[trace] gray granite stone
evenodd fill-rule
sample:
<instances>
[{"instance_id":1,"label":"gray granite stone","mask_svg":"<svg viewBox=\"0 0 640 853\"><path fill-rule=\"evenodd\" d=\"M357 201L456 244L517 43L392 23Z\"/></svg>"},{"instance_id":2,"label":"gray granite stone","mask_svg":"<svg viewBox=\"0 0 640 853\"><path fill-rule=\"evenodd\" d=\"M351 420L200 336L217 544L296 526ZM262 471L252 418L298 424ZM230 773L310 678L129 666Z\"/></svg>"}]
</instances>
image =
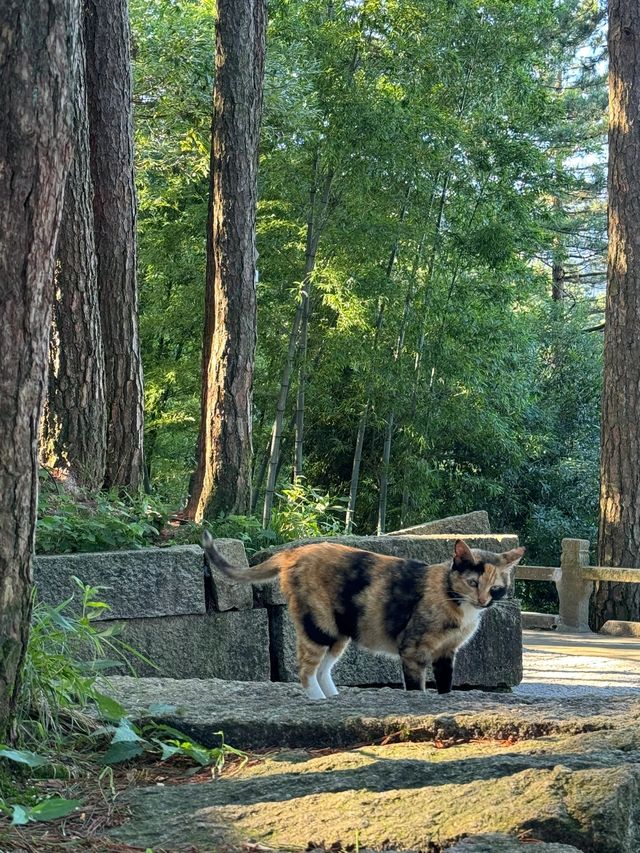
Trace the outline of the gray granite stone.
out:
<instances>
[{"instance_id":1,"label":"gray granite stone","mask_svg":"<svg viewBox=\"0 0 640 853\"><path fill-rule=\"evenodd\" d=\"M337 697L320 701L309 700L299 684L192 679L181 680L152 677L139 679L126 676L112 676L101 685L104 691L112 694L137 718L148 715L146 710L152 703L166 703L169 707L158 716L159 720L173 724L203 743L213 746L220 742L215 732L223 730L228 742L244 749L257 749L269 747L323 747L348 746L375 741L390 736L412 741L526 738L537 738L557 734L592 732L596 740L610 729L628 728L640 732L640 696L611 696L605 691L577 697L528 695L475 691L456 691L442 696L431 690L422 693L391 688L343 688Z\"/></svg>"},{"instance_id":2,"label":"gray granite stone","mask_svg":"<svg viewBox=\"0 0 640 853\"><path fill-rule=\"evenodd\" d=\"M106 588L99 595L111 608L103 617L112 619L205 613L204 563L202 550L197 544L162 548L147 548L139 550L37 557L34 561L34 578L39 598L51 605L56 605L72 596L79 603L81 596L77 585L73 580L74 575L88 585Z\"/></svg>"},{"instance_id":3,"label":"gray granite stone","mask_svg":"<svg viewBox=\"0 0 640 853\"><path fill-rule=\"evenodd\" d=\"M601 634L618 637L640 638L640 622L634 622L618 620L609 620L602 625L599 631Z\"/></svg>"},{"instance_id":4,"label":"gray granite stone","mask_svg":"<svg viewBox=\"0 0 640 853\"><path fill-rule=\"evenodd\" d=\"M219 570L211 566L207 578L211 585L211 603L214 609L220 612L231 610L244 610L253 608L253 595L251 585L232 582L225 578ZM241 540L220 538L215 540L215 546L222 556L232 564L239 567L249 567L244 545Z\"/></svg>"},{"instance_id":5,"label":"gray granite stone","mask_svg":"<svg viewBox=\"0 0 640 853\"><path fill-rule=\"evenodd\" d=\"M133 812L133 822L112 830L113 837L144 847L179 849L192 845L202 851L247 849L252 840L275 850L301 850L307 846L343 850L355 842L373 850L441 851L453 843L458 853L466 849L478 853L515 853L516 837L528 840L527 848L537 849L537 842L552 844L547 853L569 853L572 849L589 853L636 853L640 827L640 758L638 735L623 731L548 740L544 745L461 744L443 752L427 744L393 744L325 755L300 751L294 754L279 750L212 784L197 783L139 788L125 797Z\"/></svg>"},{"instance_id":6,"label":"gray granite stone","mask_svg":"<svg viewBox=\"0 0 640 853\"><path fill-rule=\"evenodd\" d=\"M556 630L559 617L557 614L544 613L529 611L522 611L522 627L525 629Z\"/></svg>"},{"instance_id":7,"label":"gray granite stone","mask_svg":"<svg viewBox=\"0 0 640 853\"><path fill-rule=\"evenodd\" d=\"M515 837L500 833L486 833L488 834L468 836L446 848L446 853L582 853L577 847L561 843L536 841L535 846L529 841L522 841Z\"/></svg>"},{"instance_id":8,"label":"gray granite stone","mask_svg":"<svg viewBox=\"0 0 640 853\"><path fill-rule=\"evenodd\" d=\"M431 521L388 533L387 535L422 535L452 533L463 535L472 533L487 534L491 533L491 528L487 511L474 511L469 513Z\"/></svg>"},{"instance_id":9,"label":"gray granite stone","mask_svg":"<svg viewBox=\"0 0 640 853\"><path fill-rule=\"evenodd\" d=\"M420 560L429 564L435 564L452 559L455 542L460 536L453 534L434 534L426 536L409 535L377 536L350 536L320 537L300 540L260 551L251 557L250 564L255 565L278 551L316 542L329 542L343 544L378 553ZM470 547L496 552L501 552L517 547L518 543L517 536L510 534L471 534L464 537Z\"/></svg>"},{"instance_id":10,"label":"gray granite stone","mask_svg":"<svg viewBox=\"0 0 640 853\"><path fill-rule=\"evenodd\" d=\"M138 675L181 679L216 678L240 681L268 681L270 677L270 661L267 611L263 610L229 611L222 613L126 620L122 639L156 665L157 669L132 656L131 661Z\"/></svg>"}]
</instances>

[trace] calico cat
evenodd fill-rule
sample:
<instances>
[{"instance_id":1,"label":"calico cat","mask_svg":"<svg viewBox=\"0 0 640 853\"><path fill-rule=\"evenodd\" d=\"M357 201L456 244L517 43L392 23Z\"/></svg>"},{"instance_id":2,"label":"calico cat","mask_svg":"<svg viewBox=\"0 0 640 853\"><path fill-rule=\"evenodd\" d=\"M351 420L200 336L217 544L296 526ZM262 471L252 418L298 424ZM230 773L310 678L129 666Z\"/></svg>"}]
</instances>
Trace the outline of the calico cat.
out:
<instances>
[{"instance_id":1,"label":"calico cat","mask_svg":"<svg viewBox=\"0 0 640 853\"><path fill-rule=\"evenodd\" d=\"M330 672L351 640L372 651L401 657L406 690L425 690L427 664L431 661L437 690L441 694L451 692L454 658L458 649L472 637L486 608L506 595L512 570L524 555L524 548L520 547L500 554L470 549L461 538L455 542L453 560L431 566L416 560L383 555L325 541L281 551L251 569L234 568L216 550L212 537L205 531L202 542L207 562L235 581L264 582L278 575L296 630L299 677L310 699L321 699L338 694Z\"/></svg>"}]
</instances>

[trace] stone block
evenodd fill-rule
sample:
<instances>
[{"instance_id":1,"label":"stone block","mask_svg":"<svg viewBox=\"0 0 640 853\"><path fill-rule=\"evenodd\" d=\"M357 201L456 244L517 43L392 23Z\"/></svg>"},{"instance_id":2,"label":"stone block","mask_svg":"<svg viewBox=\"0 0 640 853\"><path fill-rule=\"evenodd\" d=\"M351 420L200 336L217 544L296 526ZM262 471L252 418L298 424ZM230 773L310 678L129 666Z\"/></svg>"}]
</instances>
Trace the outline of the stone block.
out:
<instances>
[{"instance_id":1,"label":"stone block","mask_svg":"<svg viewBox=\"0 0 640 853\"><path fill-rule=\"evenodd\" d=\"M251 584L232 582L226 579L219 570L210 566L207 575L207 581L210 585L210 608L220 612L231 610L244 610L253 608L253 593ZM235 566L244 568L249 566L244 545L239 539L215 539L215 546L222 556Z\"/></svg>"},{"instance_id":2,"label":"stone block","mask_svg":"<svg viewBox=\"0 0 640 853\"><path fill-rule=\"evenodd\" d=\"M182 616L125 620L122 639L155 664L158 670L134 657L129 657L137 675L180 679L203 679L212 678L241 681L268 681L271 676L267 610L245 610Z\"/></svg>"},{"instance_id":3,"label":"stone block","mask_svg":"<svg viewBox=\"0 0 640 853\"><path fill-rule=\"evenodd\" d=\"M519 605L510 600L496 603L484 614L480 627L470 642L458 652L454 670L454 686L463 688L507 689L519 684L522 679L522 632ZM334 679L337 685L367 686L404 684L399 660L387 656L374 654L352 644L334 669ZM269 622L272 658L272 679L289 683L298 680L296 659L295 630L285 607L269 607Z\"/></svg>"},{"instance_id":4,"label":"stone block","mask_svg":"<svg viewBox=\"0 0 640 853\"><path fill-rule=\"evenodd\" d=\"M523 611L521 615L523 629L556 630L559 618L557 614L544 613Z\"/></svg>"},{"instance_id":5,"label":"stone block","mask_svg":"<svg viewBox=\"0 0 640 853\"><path fill-rule=\"evenodd\" d=\"M80 592L73 579L74 575L88 585L105 588L100 594L101 599L110 605L111 610L105 613L103 618L111 619L157 617L171 615L206 613L203 551L197 544L162 548L147 548L138 550L37 557L34 561L34 578L40 600L55 606L74 595L74 603L80 601Z\"/></svg>"},{"instance_id":6,"label":"stone block","mask_svg":"<svg viewBox=\"0 0 640 853\"><path fill-rule=\"evenodd\" d=\"M518 603L511 599L493 604L483 616L479 629L470 641L458 652L455 664L454 683L457 687L495 689L511 688L521 683L523 673L521 613Z\"/></svg>"},{"instance_id":7,"label":"stone block","mask_svg":"<svg viewBox=\"0 0 640 853\"><path fill-rule=\"evenodd\" d=\"M435 564L452 559L456 539L461 538L454 534L429 534L431 535L354 536L319 537L300 540L260 551L251 557L250 564L255 566L278 551L318 542L326 542L342 544L382 554L420 560L428 564ZM495 552L507 551L518 546L518 537L512 534L471 534L464 537L469 547Z\"/></svg>"},{"instance_id":8,"label":"stone block","mask_svg":"<svg viewBox=\"0 0 640 853\"><path fill-rule=\"evenodd\" d=\"M491 528L487 511L475 511L470 513L448 517L412 526L401 530L393 531L387 534L392 536L401 535L421 535L453 533L463 535L472 533L487 534L491 533Z\"/></svg>"},{"instance_id":9,"label":"stone block","mask_svg":"<svg viewBox=\"0 0 640 853\"><path fill-rule=\"evenodd\" d=\"M273 605L285 605L286 601L280 587L278 578L262 584L253 584L253 599L254 607L265 607Z\"/></svg>"},{"instance_id":10,"label":"stone block","mask_svg":"<svg viewBox=\"0 0 640 853\"><path fill-rule=\"evenodd\" d=\"M609 620L600 627L599 633L611 636L617 637L640 638L640 622L634 622L618 620Z\"/></svg>"}]
</instances>

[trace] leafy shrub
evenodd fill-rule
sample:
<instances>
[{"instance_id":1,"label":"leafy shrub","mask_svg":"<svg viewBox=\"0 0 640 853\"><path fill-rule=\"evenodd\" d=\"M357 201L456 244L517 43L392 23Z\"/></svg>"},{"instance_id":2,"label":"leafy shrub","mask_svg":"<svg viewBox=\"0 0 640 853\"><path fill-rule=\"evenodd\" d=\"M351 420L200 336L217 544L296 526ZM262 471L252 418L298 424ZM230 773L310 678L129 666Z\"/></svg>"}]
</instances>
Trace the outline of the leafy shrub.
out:
<instances>
[{"instance_id":1,"label":"leafy shrub","mask_svg":"<svg viewBox=\"0 0 640 853\"><path fill-rule=\"evenodd\" d=\"M328 492L323 493L319 490L306 484L301 478L296 483L283 488L278 495L278 500L271 519L271 525L277 537L282 541L289 541L302 538L337 535L344 531L345 500L341 498L335 498Z\"/></svg>"},{"instance_id":2,"label":"leafy shrub","mask_svg":"<svg viewBox=\"0 0 640 853\"><path fill-rule=\"evenodd\" d=\"M73 597L54 607L42 602L35 601L32 612L32 621L23 670L16 717L19 742L35 748L45 744L58 745L66 735L76 732L88 733L93 728L93 718L87 715L85 709L92 704L101 713L112 713L112 701L97 688L97 679L103 670L117 665L130 667L128 656L132 655L150 663L120 638L122 626L112 621L95 621L109 609L109 605L99 599L100 588L88 586L74 578L78 588L78 613L71 609Z\"/></svg>"},{"instance_id":3,"label":"leafy shrub","mask_svg":"<svg viewBox=\"0 0 640 853\"><path fill-rule=\"evenodd\" d=\"M158 544L159 534L166 520L166 509L146 497L124 498L112 493L80 493L75 497L64 491L41 490L36 531L36 551L40 554L56 554L140 548L146 546Z\"/></svg>"}]
</instances>

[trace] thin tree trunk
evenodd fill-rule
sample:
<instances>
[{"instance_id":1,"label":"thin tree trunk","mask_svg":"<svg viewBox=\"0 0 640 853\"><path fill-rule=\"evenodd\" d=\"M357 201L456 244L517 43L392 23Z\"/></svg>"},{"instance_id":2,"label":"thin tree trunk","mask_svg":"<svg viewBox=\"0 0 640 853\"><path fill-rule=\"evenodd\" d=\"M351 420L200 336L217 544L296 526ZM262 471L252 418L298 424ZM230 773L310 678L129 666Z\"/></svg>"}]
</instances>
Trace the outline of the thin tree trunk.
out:
<instances>
[{"instance_id":1,"label":"thin tree trunk","mask_svg":"<svg viewBox=\"0 0 640 853\"><path fill-rule=\"evenodd\" d=\"M417 394L426 338L428 312L431 296L431 287L433 273L440 243L440 236L450 176L450 172L446 172L439 199L432 245L424 281L420 331L416 349L410 404L409 423L413 422L417 408ZM403 485L401 504L400 519L401 528L404 525L409 504L409 479L410 461L407 454L402 477Z\"/></svg>"},{"instance_id":2,"label":"thin tree trunk","mask_svg":"<svg viewBox=\"0 0 640 853\"><path fill-rule=\"evenodd\" d=\"M427 319L430 297L430 290L429 285L432 278L437 253L437 249L432 254L427 273L424 293L422 326L415 359L414 366L409 422L411 423L415 417L417 409L418 393L421 381L424 350L426 339ZM450 303L454 292L460 270L460 259L458 259L453 272L449 286L441 319L440 329L436 338L441 344ZM402 527L405 523L409 500L409 491L408 484L410 465L410 460L407 453L403 478L403 490L400 517ZM470 228L480 206L489 179L482 186L466 226ZM438 356L437 355L430 374L429 387L429 392L433 389L436 373ZM441 211L440 209L437 223L441 223Z\"/></svg>"},{"instance_id":3,"label":"thin tree trunk","mask_svg":"<svg viewBox=\"0 0 640 853\"><path fill-rule=\"evenodd\" d=\"M608 279L605 321L604 373L602 408L600 512L598 558L600 565L640 567L640 393L640 205L640 35L636 0L609 0L609 218ZM593 614L596 630L608 619L637 621L640 617L640 585L601 582L595 594Z\"/></svg>"},{"instance_id":4,"label":"thin tree trunk","mask_svg":"<svg viewBox=\"0 0 640 853\"><path fill-rule=\"evenodd\" d=\"M365 404L359 420L353 459L349 498L345 521L345 533L350 534L352 530L355 512L363 448L374 385L373 370L371 370L368 384ZM375 324L375 332L372 353L372 362L377 351L380 332L382 327L386 303L384 299L380 299ZM395 255L395 248L393 254Z\"/></svg>"},{"instance_id":5,"label":"thin tree trunk","mask_svg":"<svg viewBox=\"0 0 640 853\"><path fill-rule=\"evenodd\" d=\"M85 26L87 85L92 176L94 188L94 215L100 309L105 358L107 420L107 450L105 486L137 490L142 483L143 469L143 389L138 326L138 299L136 273L136 201L134 177L132 86L130 55L130 33L127 0L86 0Z\"/></svg>"},{"instance_id":6,"label":"thin tree trunk","mask_svg":"<svg viewBox=\"0 0 640 853\"><path fill-rule=\"evenodd\" d=\"M322 230L325 224L331 184L333 179L333 170L329 170L325 179L325 192L323 192L323 207L320 215L315 211L317 190L315 180L310 191L310 201L306 240L305 266L301 290L301 298L295 314L289 339L287 352L281 378L272 435L267 482L263 507L263 527L267 527L270 519L280 461L282 434L282 428L301 323L305 312L305 294L310 286L310 280L315 267L317 250ZM317 172L317 158L314 167L314 179Z\"/></svg>"},{"instance_id":7,"label":"thin tree trunk","mask_svg":"<svg viewBox=\"0 0 640 853\"><path fill-rule=\"evenodd\" d=\"M395 406L392 401L386 420L381 472L377 532L379 536L385 532L390 461L395 418ZM421 259L423 248L423 238L418 247L405 297L399 333L393 355L392 370L393 386L397 387L399 378L397 368L402 354L411 304L413 297L415 280Z\"/></svg>"},{"instance_id":8,"label":"thin tree trunk","mask_svg":"<svg viewBox=\"0 0 640 853\"><path fill-rule=\"evenodd\" d=\"M63 469L75 484L91 489L100 489L105 478L106 450L105 368L98 295L93 209L93 191L91 178L83 29L80 25L72 104L74 127L75 152L66 184L64 205L57 246L57 274L50 363L50 389L45 414L49 464Z\"/></svg>"},{"instance_id":9,"label":"thin tree trunk","mask_svg":"<svg viewBox=\"0 0 640 853\"><path fill-rule=\"evenodd\" d=\"M186 514L198 522L205 516L213 519L221 513L247 513L250 503L252 442L252 390L256 339L255 230L259 134L262 109L266 25L266 0L219 0L216 30L216 74L211 163L210 223L208 245L205 334L203 350L201 414L198 448L198 463Z\"/></svg>"},{"instance_id":10,"label":"thin tree trunk","mask_svg":"<svg viewBox=\"0 0 640 853\"><path fill-rule=\"evenodd\" d=\"M261 459L260 464L255 475L251 496L250 512L252 516L255 512L266 473L269 461L271 441L269 441Z\"/></svg>"},{"instance_id":11,"label":"thin tree trunk","mask_svg":"<svg viewBox=\"0 0 640 853\"><path fill-rule=\"evenodd\" d=\"M63 204L64 187L73 152L73 128L71 102L73 68L76 60L79 5L75 0L6 0L0 6L0 317L0 517L0 737L4 736L14 708L20 669L28 638L32 573L31 568L37 504L37 436L47 384L48 343L52 309L55 248Z\"/></svg>"},{"instance_id":12,"label":"thin tree trunk","mask_svg":"<svg viewBox=\"0 0 640 853\"><path fill-rule=\"evenodd\" d=\"M303 445L305 406L305 395L307 375L308 326L311 304L312 277L310 272L306 277L306 286L304 286L302 297L303 307L301 322L300 343L300 361L299 365L295 423L295 442L294 481L302 476L303 462ZM328 208L331 185L334 173L330 171L325 180L321 205L321 210L325 212Z\"/></svg>"},{"instance_id":13,"label":"thin tree trunk","mask_svg":"<svg viewBox=\"0 0 640 853\"><path fill-rule=\"evenodd\" d=\"M364 441L375 383L373 368L369 372L365 404L359 420L353 459L349 499L345 519L345 532L350 535L353 527ZM374 362L386 307L386 299L380 298L375 324L375 330L371 362ZM390 281L396 261L399 244L399 235L395 237L386 266L386 279ZM408 209L409 189L400 214L400 226L404 222Z\"/></svg>"}]
</instances>

